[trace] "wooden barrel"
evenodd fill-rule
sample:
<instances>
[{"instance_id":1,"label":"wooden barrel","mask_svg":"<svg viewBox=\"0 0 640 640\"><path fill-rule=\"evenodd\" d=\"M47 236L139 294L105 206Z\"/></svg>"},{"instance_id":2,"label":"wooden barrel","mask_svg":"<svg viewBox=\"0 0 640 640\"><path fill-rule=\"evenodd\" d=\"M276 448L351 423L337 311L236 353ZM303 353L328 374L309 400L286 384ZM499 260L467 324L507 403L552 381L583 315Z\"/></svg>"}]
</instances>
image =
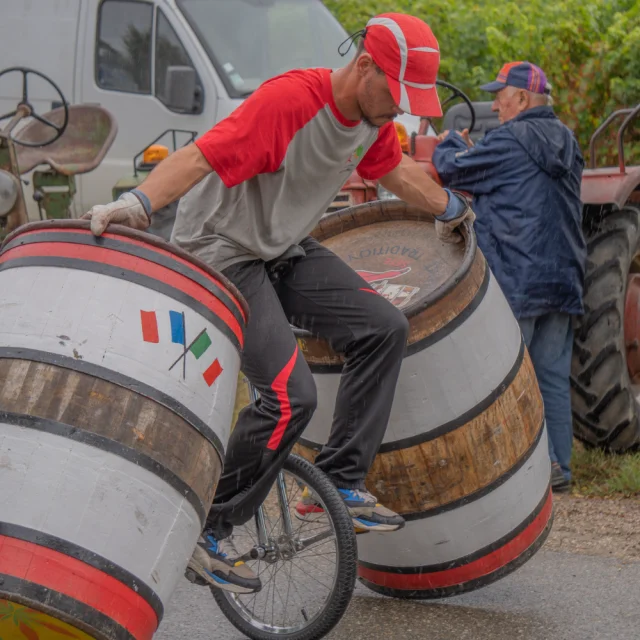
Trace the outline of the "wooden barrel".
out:
<instances>
[{"instance_id":1,"label":"wooden barrel","mask_svg":"<svg viewBox=\"0 0 640 640\"><path fill-rule=\"evenodd\" d=\"M471 226L463 228L464 242L455 245L439 242L431 216L397 201L361 205L331 215L322 220L313 235L360 273L373 288L403 311L410 322L410 334L386 435L365 483L383 504L405 516L406 528L391 534L370 533L359 537L359 579L375 591L400 597L430 598L456 594L479 587L508 574L536 552L550 530L552 515L549 460L541 396L519 326L476 244ZM312 461L326 439L331 425L343 360L325 341L303 334L298 341L313 372L318 390L318 408L298 445L296 451Z\"/></svg>"},{"instance_id":2,"label":"wooden barrel","mask_svg":"<svg viewBox=\"0 0 640 640\"><path fill-rule=\"evenodd\" d=\"M246 303L231 283L199 261L149 235L113 225L105 235L96 239L81 220L27 224L5 240L0 257L0 590L0 622L0 637L95 638L102 640L151 640L195 546L218 483L231 424L247 313Z\"/></svg>"}]
</instances>

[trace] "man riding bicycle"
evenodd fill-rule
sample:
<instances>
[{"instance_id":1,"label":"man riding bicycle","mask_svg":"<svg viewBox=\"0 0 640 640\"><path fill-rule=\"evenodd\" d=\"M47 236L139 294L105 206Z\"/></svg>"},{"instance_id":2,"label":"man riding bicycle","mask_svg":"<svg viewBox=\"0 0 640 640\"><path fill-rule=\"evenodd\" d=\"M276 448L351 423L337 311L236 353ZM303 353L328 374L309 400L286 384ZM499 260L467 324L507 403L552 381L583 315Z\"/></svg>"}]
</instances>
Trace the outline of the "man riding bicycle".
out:
<instances>
[{"instance_id":1,"label":"man riding bicycle","mask_svg":"<svg viewBox=\"0 0 640 640\"><path fill-rule=\"evenodd\" d=\"M392 120L404 112L425 116L442 116L435 85L439 62L439 44L427 24L413 16L385 13L369 21L353 61L339 70L319 69L295 70L267 81L236 110L199 139L165 159L138 188L107 205L95 206L84 217L98 236L113 222L144 230L150 225L150 214L181 197L171 241L210 264L235 284L251 307L241 369L260 394L260 400L242 410L228 444L223 474L204 531L188 566L207 584L242 594L260 590L260 579L245 565L233 559L239 557L230 535L234 526L248 522L264 499L294 444L307 425L316 407L316 388L309 368L299 351L291 324L324 338L346 357L329 440L315 461L333 482L342 496L358 531L394 531L405 525L402 517L382 506L363 484L386 430L408 333L408 322L399 310L378 294L342 260L308 236L355 168L363 178L376 180L400 198L435 214L445 235L473 214L464 198L435 184L416 163L402 153ZM310 495L295 508L298 518L316 518L320 507Z\"/></svg>"}]
</instances>

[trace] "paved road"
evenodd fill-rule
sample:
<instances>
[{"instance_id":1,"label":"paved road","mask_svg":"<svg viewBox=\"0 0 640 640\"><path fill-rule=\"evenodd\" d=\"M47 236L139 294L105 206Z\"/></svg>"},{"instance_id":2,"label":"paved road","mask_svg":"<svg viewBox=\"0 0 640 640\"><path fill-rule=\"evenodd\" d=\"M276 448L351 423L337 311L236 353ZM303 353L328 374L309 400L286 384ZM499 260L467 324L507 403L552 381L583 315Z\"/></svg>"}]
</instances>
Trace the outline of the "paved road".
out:
<instances>
[{"instance_id":1,"label":"paved road","mask_svg":"<svg viewBox=\"0 0 640 640\"><path fill-rule=\"evenodd\" d=\"M341 623L327 638L331 640L389 639L418 640L638 640L640 636L640 562L623 562L611 559L542 550L517 572L490 586L469 594L436 602L409 602L380 597L358 584L351 606ZM195 587L183 581L173 598L155 640L240 640L244 637L230 625L218 610L207 589Z\"/></svg>"}]
</instances>

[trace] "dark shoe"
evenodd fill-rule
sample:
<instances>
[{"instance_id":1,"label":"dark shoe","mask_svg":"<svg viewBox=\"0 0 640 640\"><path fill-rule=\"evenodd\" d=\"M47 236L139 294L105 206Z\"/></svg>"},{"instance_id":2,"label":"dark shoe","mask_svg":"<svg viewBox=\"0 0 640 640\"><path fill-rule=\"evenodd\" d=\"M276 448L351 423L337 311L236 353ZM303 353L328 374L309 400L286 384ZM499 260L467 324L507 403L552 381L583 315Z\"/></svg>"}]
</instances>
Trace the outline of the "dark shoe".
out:
<instances>
[{"instance_id":1,"label":"dark shoe","mask_svg":"<svg viewBox=\"0 0 640 640\"><path fill-rule=\"evenodd\" d=\"M551 467L551 485L553 492L559 493L563 493L569 491L570 485L570 481L566 477L563 472L560 466L557 462L552 462Z\"/></svg>"},{"instance_id":2,"label":"dark shoe","mask_svg":"<svg viewBox=\"0 0 640 640\"><path fill-rule=\"evenodd\" d=\"M244 562L235 560L239 555L235 547L231 536L222 540L217 540L211 531L205 531L201 536L190 560L185 575L192 582L199 584L207 584L233 593L244 594L260 591L262 582Z\"/></svg>"}]
</instances>

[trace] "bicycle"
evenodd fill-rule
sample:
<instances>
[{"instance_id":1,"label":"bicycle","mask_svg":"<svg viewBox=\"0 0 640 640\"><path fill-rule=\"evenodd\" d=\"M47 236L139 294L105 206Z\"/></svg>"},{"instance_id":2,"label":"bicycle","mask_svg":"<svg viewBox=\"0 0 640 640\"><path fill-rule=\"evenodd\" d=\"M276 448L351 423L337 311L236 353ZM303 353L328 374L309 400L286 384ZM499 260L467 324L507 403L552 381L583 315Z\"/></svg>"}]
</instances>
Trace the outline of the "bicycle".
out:
<instances>
[{"instance_id":1,"label":"bicycle","mask_svg":"<svg viewBox=\"0 0 640 640\"><path fill-rule=\"evenodd\" d=\"M234 529L234 541L239 550L248 549L239 559L251 566L262 581L262 591L251 594L235 594L211 587L212 594L221 611L234 626L252 640L271 640L277 638L291 640L314 640L324 637L342 618L351 600L357 573L357 551L356 536L352 520L336 488L323 472L299 456L290 454L266 499L250 522ZM325 510L312 522L295 518L295 506L305 491L310 491ZM251 401L258 400L258 391L248 382Z\"/></svg>"}]
</instances>

